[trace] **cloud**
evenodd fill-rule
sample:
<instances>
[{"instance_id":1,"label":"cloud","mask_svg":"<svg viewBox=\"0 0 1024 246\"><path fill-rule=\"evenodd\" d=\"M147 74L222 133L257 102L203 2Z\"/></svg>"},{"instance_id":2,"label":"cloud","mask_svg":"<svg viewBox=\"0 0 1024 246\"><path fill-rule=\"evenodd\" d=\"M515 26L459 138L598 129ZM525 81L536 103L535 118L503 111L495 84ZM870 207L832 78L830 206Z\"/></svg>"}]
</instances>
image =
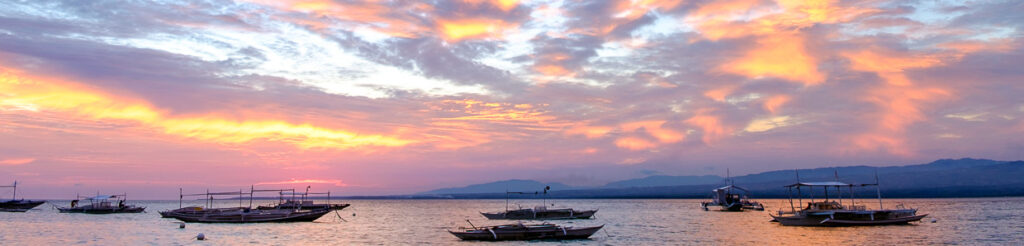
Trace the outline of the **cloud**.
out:
<instances>
[{"instance_id":1,"label":"cloud","mask_svg":"<svg viewBox=\"0 0 1024 246\"><path fill-rule=\"evenodd\" d=\"M284 185L291 184L323 184L332 185L338 187L345 187L350 186L341 180L331 179L290 179L292 180L283 181L261 182L254 184L257 185L279 185L286 184Z\"/></svg>"},{"instance_id":2,"label":"cloud","mask_svg":"<svg viewBox=\"0 0 1024 246\"><path fill-rule=\"evenodd\" d=\"M34 158L17 158L15 159L4 159L0 160L0 166L16 166L28 164L33 162L37 160Z\"/></svg>"}]
</instances>

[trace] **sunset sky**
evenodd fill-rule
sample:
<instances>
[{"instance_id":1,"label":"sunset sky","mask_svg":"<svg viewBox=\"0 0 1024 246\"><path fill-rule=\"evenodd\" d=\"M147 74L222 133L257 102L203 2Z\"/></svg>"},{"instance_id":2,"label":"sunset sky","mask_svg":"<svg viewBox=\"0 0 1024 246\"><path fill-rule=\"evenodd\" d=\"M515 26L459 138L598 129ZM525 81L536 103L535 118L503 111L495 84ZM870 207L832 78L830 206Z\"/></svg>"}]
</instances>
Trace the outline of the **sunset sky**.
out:
<instances>
[{"instance_id":1,"label":"sunset sky","mask_svg":"<svg viewBox=\"0 0 1024 246\"><path fill-rule=\"evenodd\" d=\"M131 198L174 199L180 186L188 190L236 190L243 187L306 187L348 195L389 195L508 179L530 179L584 186L652 175L706 175L745 174L771 170L846 165L899 165L923 163L942 158L1024 159L1024 1L841 1L745 0L711 1L518 1L514 0L402 1L207 0L203 1L15 1L0 1L0 183L20 182L19 193L32 198L72 198L75 193L128 192Z\"/></svg>"}]
</instances>

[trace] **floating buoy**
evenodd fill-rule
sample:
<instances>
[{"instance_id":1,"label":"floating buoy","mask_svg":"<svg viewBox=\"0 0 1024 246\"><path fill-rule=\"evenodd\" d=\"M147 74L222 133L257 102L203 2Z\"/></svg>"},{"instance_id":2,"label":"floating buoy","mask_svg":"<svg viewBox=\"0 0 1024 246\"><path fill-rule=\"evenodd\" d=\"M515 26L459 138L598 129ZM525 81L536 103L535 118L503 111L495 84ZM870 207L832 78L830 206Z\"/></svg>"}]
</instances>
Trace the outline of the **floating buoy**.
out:
<instances>
[{"instance_id":1,"label":"floating buoy","mask_svg":"<svg viewBox=\"0 0 1024 246\"><path fill-rule=\"evenodd\" d=\"M204 240L206 239L204 234L203 233L199 233L196 237L197 240Z\"/></svg>"},{"instance_id":2,"label":"floating buoy","mask_svg":"<svg viewBox=\"0 0 1024 246\"><path fill-rule=\"evenodd\" d=\"M936 223L937 221L937 219L933 218L931 221L931 223Z\"/></svg>"},{"instance_id":3,"label":"floating buoy","mask_svg":"<svg viewBox=\"0 0 1024 246\"><path fill-rule=\"evenodd\" d=\"M354 213L351 215L354 217L357 215Z\"/></svg>"},{"instance_id":4,"label":"floating buoy","mask_svg":"<svg viewBox=\"0 0 1024 246\"><path fill-rule=\"evenodd\" d=\"M186 227L184 222L173 222L176 223L179 225L179 229L184 229Z\"/></svg>"}]
</instances>

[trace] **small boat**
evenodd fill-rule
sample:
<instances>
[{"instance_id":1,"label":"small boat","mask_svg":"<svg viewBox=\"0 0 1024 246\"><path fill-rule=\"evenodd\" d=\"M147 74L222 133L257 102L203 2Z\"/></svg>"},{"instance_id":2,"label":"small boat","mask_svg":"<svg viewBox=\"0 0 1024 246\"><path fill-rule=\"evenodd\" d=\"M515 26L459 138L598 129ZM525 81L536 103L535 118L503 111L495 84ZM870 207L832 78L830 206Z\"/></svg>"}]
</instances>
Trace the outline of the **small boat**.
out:
<instances>
[{"instance_id":1,"label":"small boat","mask_svg":"<svg viewBox=\"0 0 1024 246\"><path fill-rule=\"evenodd\" d=\"M876 182L872 184L851 184L839 182L837 176L836 181L826 182L798 182L787 186L790 196L789 200L791 207L790 211L779 211L777 215L770 215L774 221L786 226L854 226L908 224L908 223L922 220L928 214L917 215L917 209L909 209L897 204L896 209L884 209L881 197L876 173ZM865 204L858 205L853 195L853 187L875 186L878 197L878 209L871 210L866 208ZM797 192L798 204L802 204L802 187L808 187L813 194L813 188L818 187L823 188L825 196L823 200L815 202L812 197L807 206L797 210L793 202L792 190L796 188ZM849 204L842 204L842 188L849 188ZM830 200L828 192L833 187L838 193L838 200Z\"/></svg>"},{"instance_id":2,"label":"small boat","mask_svg":"<svg viewBox=\"0 0 1024 246\"><path fill-rule=\"evenodd\" d=\"M241 191L235 192L209 192L197 194L179 194L179 209L160 211L161 216L165 218L172 218L187 222L212 223L251 223L274 222L312 222L326 214L336 210L332 204L314 204L309 207L299 207L293 208L289 205L281 206L273 206L266 208L252 208L253 196L254 192L263 192L274 191L280 193L294 189L280 190L258 190L252 189L248 194ZM231 195L238 196L239 207L221 208L212 208L214 199L217 195ZM197 206L181 207L181 199L186 196L206 196L207 203L205 208ZM249 207L242 207L243 195L249 195Z\"/></svg>"},{"instance_id":3,"label":"small boat","mask_svg":"<svg viewBox=\"0 0 1024 246\"><path fill-rule=\"evenodd\" d=\"M719 211L734 211L732 212L747 210L756 210L763 211L764 209L763 205L757 202L750 201L748 197L749 192L745 189L734 185L729 185L712 190L712 201L701 202L701 207L706 211L710 209L710 207L720 207ZM734 190L742 191L744 193L742 194L735 193Z\"/></svg>"},{"instance_id":4,"label":"small boat","mask_svg":"<svg viewBox=\"0 0 1024 246\"><path fill-rule=\"evenodd\" d=\"M46 202L41 200L34 200L16 199L17 189L17 181L15 181L13 185L9 186L0 186L0 188L13 188L12 200L0 201L0 212L25 212L42 204Z\"/></svg>"},{"instance_id":5,"label":"small boat","mask_svg":"<svg viewBox=\"0 0 1024 246\"><path fill-rule=\"evenodd\" d=\"M90 201L89 205L79 206L79 199L72 200L70 206L57 208L60 213L76 213L99 214L126 213L139 213L144 212L145 208L139 206L126 204L126 194L121 194L117 195L97 195L93 197L87 197L84 199ZM117 200L117 205L112 205L111 199Z\"/></svg>"},{"instance_id":6,"label":"small boat","mask_svg":"<svg viewBox=\"0 0 1024 246\"><path fill-rule=\"evenodd\" d=\"M196 207L199 209L187 210L180 210L162 211L160 216L180 220L184 222L213 223L250 223L273 222L312 222L333 210L321 209L312 210L304 209L300 210L296 209L292 210L288 209L273 209L267 210L238 207L234 208L221 208L205 209Z\"/></svg>"},{"instance_id":7,"label":"small boat","mask_svg":"<svg viewBox=\"0 0 1024 246\"><path fill-rule=\"evenodd\" d=\"M499 212L487 213L481 212L482 215L489 219L496 220L502 219L513 220L548 220L571 219L590 219L598 210L577 210L569 208L549 209L544 206L536 206L538 207L512 210L507 210L503 212Z\"/></svg>"},{"instance_id":8,"label":"small boat","mask_svg":"<svg viewBox=\"0 0 1024 246\"><path fill-rule=\"evenodd\" d=\"M298 193L294 192L294 189L276 190L257 190L260 191L277 191L279 194L279 201L277 204L256 206L259 209L318 209L341 210L350 206L350 204L337 204L331 203L331 194L329 190L328 192L312 193L308 192L310 187L308 187L304 193ZM316 203L309 198L310 195L326 195L327 203ZM285 200L284 195L291 195L291 199ZM290 192L284 192L286 191L292 191Z\"/></svg>"},{"instance_id":9,"label":"small boat","mask_svg":"<svg viewBox=\"0 0 1024 246\"><path fill-rule=\"evenodd\" d=\"M263 210L272 209L320 209L341 210L350 206L350 204L319 204L312 201L297 201L289 200L282 203L274 205L263 205L256 207L259 209L265 209Z\"/></svg>"},{"instance_id":10,"label":"small boat","mask_svg":"<svg viewBox=\"0 0 1024 246\"><path fill-rule=\"evenodd\" d=\"M588 219L592 217L596 214L597 210L578 210L570 208L557 208L553 209L545 206L537 206L533 208L521 208L513 210L509 210L509 194L538 194L538 192L506 192L506 202L505 211L501 212L479 212L486 218L494 220L552 220L575 219ZM541 204L546 204L546 195L551 186L546 186L543 193L545 197Z\"/></svg>"},{"instance_id":11,"label":"small boat","mask_svg":"<svg viewBox=\"0 0 1024 246\"><path fill-rule=\"evenodd\" d=\"M512 224L482 227L462 228L458 231L453 231L449 230L447 231L462 240L496 241L515 240L557 240L584 239L588 238L601 229L605 225L590 227L566 227L548 223L538 224L528 224L517 223Z\"/></svg>"}]
</instances>

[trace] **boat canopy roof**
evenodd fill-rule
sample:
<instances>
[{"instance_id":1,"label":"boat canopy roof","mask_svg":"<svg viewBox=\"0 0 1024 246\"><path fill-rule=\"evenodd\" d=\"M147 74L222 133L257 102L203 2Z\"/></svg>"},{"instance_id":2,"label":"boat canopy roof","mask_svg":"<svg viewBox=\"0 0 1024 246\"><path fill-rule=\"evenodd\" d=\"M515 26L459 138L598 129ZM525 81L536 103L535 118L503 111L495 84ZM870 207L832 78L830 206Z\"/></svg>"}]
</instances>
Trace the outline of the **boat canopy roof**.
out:
<instances>
[{"instance_id":1,"label":"boat canopy roof","mask_svg":"<svg viewBox=\"0 0 1024 246\"><path fill-rule=\"evenodd\" d=\"M91 200L105 200L118 197L118 195L99 195L91 197L87 197L84 199Z\"/></svg>"},{"instance_id":2,"label":"boat canopy roof","mask_svg":"<svg viewBox=\"0 0 1024 246\"><path fill-rule=\"evenodd\" d=\"M726 186L714 189L713 192L716 192L722 190L726 190L735 189L740 190L745 192L749 192L747 189L739 187L740 186L731 185L727 185L729 186Z\"/></svg>"},{"instance_id":3,"label":"boat canopy roof","mask_svg":"<svg viewBox=\"0 0 1024 246\"><path fill-rule=\"evenodd\" d=\"M837 187L846 186L865 186L878 185L876 184L851 184L835 181L827 181L825 182L800 182L784 186L785 187L791 187L812 186L810 187L819 186Z\"/></svg>"}]
</instances>

